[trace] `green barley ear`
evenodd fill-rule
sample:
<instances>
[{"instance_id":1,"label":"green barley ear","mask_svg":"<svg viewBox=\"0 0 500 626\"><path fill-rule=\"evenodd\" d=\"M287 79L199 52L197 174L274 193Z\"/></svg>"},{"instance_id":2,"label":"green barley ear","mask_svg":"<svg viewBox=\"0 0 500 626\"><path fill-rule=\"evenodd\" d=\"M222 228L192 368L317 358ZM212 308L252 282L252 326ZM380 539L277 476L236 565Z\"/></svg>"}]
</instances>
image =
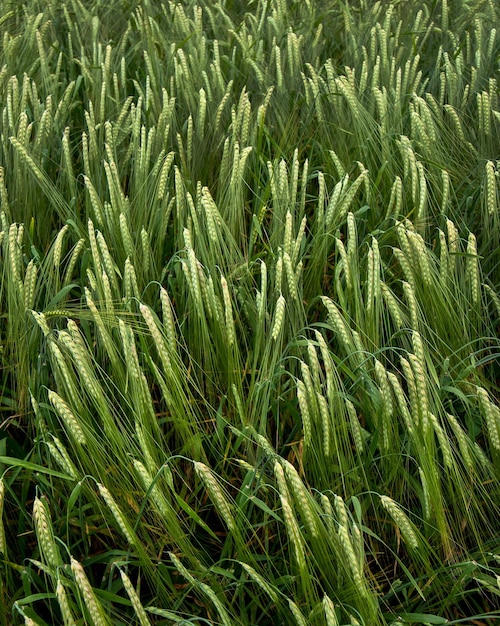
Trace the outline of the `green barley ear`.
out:
<instances>
[{"instance_id":1,"label":"green barley ear","mask_svg":"<svg viewBox=\"0 0 500 626\"><path fill-rule=\"evenodd\" d=\"M53 247L53 265L55 270L59 272L59 268L61 260L61 255L64 236L69 231L69 227L67 223L59 232L55 240Z\"/></svg>"},{"instance_id":2,"label":"green barley ear","mask_svg":"<svg viewBox=\"0 0 500 626\"><path fill-rule=\"evenodd\" d=\"M106 503L114 518L121 532L129 544L133 545L137 544L137 539L134 531L131 527L128 521L108 489L100 483L96 483L101 496Z\"/></svg>"},{"instance_id":3,"label":"green barley ear","mask_svg":"<svg viewBox=\"0 0 500 626\"><path fill-rule=\"evenodd\" d=\"M229 346L232 347L236 344L236 337L234 321L232 307L231 299L228 286L227 281L224 276L221 276L221 283L223 295L225 311L225 317L227 337Z\"/></svg>"},{"instance_id":4,"label":"green barley ear","mask_svg":"<svg viewBox=\"0 0 500 626\"><path fill-rule=\"evenodd\" d=\"M293 300L298 301L298 293L295 274L292 264L290 256L288 253L284 252L283 255L283 261L285 269L287 280L288 288L290 293Z\"/></svg>"},{"instance_id":5,"label":"green barley ear","mask_svg":"<svg viewBox=\"0 0 500 626\"><path fill-rule=\"evenodd\" d=\"M327 626L339 626L339 623L336 614L335 610L335 606L331 599L325 594L323 601L323 606L325 614Z\"/></svg>"},{"instance_id":6,"label":"green barley ear","mask_svg":"<svg viewBox=\"0 0 500 626\"><path fill-rule=\"evenodd\" d=\"M299 379L297 382L297 398L299 405L303 428L304 438L304 445L306 449L312 445L312 427L311 414L306 387L303 381Z\"/></svg>"},{"instance_id":7,"label":"green barley ear","mask_svg":"<svg viewBox=\"0 0 500 626\"><path fill-rule=\"evenodd\" d=\"M486 189L486 204L488 215L492 217L497 215L497 192L496 175L499 173L495 171L495 164L491 161L487 161L485 167Z\"/></svg>"},{"instance_id":8,"label":"green barley ear","mask_svg":"<svg viewBox=\"0 0 500 626\"><path fill-rule=\"evenodd\" d=\"M182 576L205 596L208 597L215 607L219 616L223 626L234 626L223 604L213 589L208 585L196 579L181 562L179 558L174 553L169 553L169 555L173 564Z\"/></svg>"},{"instance_id":9,"label":"green barley ear","mask_svg":"<svg viewBox=\"0 0 500 626\"><path fill-rule=\"evenodd\" d=\"M274 321L271 333L271 340L276 341L281 333L284 318L286 301L282 294L280 294L277 303L275 311Z\"/></svg>"},{"instance_id":10,"label":"green barley ear","mask_svg":"<svg viewBox=\"0 0 500 626\"><path fill-rule=\"evenodd\" d=\"M500 298L498 294L492 289L490 285L483 283L482 287L483 286L486 292L489 296L495 308L497 317L500 319Z\"/></svg>"},{"instance_id":11,"label":"green barley ear","mask_svg":"<svg viewBox=\"0 0 500 626\"><path fill-rule=\"evenodd\" d=\"M165 372L169 378L173 378L173 372L171 360L169 352L169 345L165 341L154 316L150 308L143 304L141 304L139 308L153 338L157 351L159 355Z\"/></svg>"},{"instance_id":12,"label":"green barley ear","mask_svg":"<svg viewBox=\"0 0 500 626\"><path fill-rule=\"evenodd\" d=\"M403 313L398 300L392 291L385 282L381 281L380 282L381 293L386 307L390 313L393 321L395 325L398 330L402 328L404 324L403 320L404 318Z\"/></svg>"},{"instance_id":13,"label":"green barley ear","mask_svg":"<svg viewBox=\"0 0 500 626\"><path fill-rule=\"evenodd\" d=\"M56 412L63 422L65 424L68 434L73 437L76 442L82 445L87 443L85 434L77 418L68 405L58 394L51 390L48 393L49 400Z\"/></svg>"},{"instance_id":14,"label":"green barley ear","mask_svg":"<svg viewBox=\"0 0 500 626\"><path fill-rule=\"evenodd\" d=\"M283 517L289 540L293 549L296 562L300 572L305 572L307 568L307 564L305 556L305 549L304 540L298 523L289 499L285 496L281 495L280 498L282 507Z\"/></svg>"},{"instance_id":15,"label":"green barley ear","mask_svg":"<svg viewBox=\"0 0 500 626\"><path fill-rule=\"evenodd\" d=\"M8 195L7 190L5 186L5 174L4 167L0 167L0 204L2 208L1 215L1 228L6 231L6 225L7 221L11 222L11 219L6 217L9 215L9 208Z\"/></svg>"},{"instance_id":16,"label":"green barley ear","mask_svg":"<svg viewBox=\"0 0 500 626\"><path fill-rule=\"evenodd\" d=\"M26 269L25 278L23 287L24 289L24 306L26 310L30 310L33 308L35 299L35 294L37 283L38 268L33 259L29 263Z\"/></svg>"},{"instance_id":17,"label":"green barley ear","mask_svg":"<svg viewBox=\"0 0 500 626\"><path fill-rule=\"evenodd\" d=\"M16 152L27 169L33 178L40 187L51 203L54 208L60 215L63 220L68 211L67 203L62 194L49 177L36 163L32 156L28 152L26 148L22 145L16 137L10 137L10 141Z\"/></svg>"},{"instance_id":18,"label":"green barley ear","mask_svg":"<svg viewBox=\"0 0 500 626\"><path fill-rule=\"evenodd\" d=\"M328 313L328 319L344 348L347 352L353 352L354 348L352 338L345 320L336 304L329 298L325 296L321 296L321 301L326 308Z\"/></svg>"},{"instance_id":19,"label":"green barley ear","mask_svg":"<svg viewBox=\"0 0 500 626\"><path fill-rule=\"evenodd\" d=\"M60 554L58 546L55 540L51 518L46 503L36 496L33 506L33 519L40 552L44 561L54 570L62 566L63 562Z\"/></svg>"},{"instance_id":20,"label":"green barley ear","mask_svg":"<svg viewBox=\"0 0 500 626\"><path fill-rule=\"evenodd\" d=\"M23 613L24 621L25 626L41 626L39 622L36 621L32 618L28 616Z\"/></svg>"},{"instance_id":21,"label":"green barley ear","mask_svg":"<svg viewBox=\"0 0 500 626\"><path fill-rule=\"evenodd\" d=\"M424 361L420 360L415 354L409 354L408 358L412 367L417 394L417 402L415 408L417 408L420 422L424 436L427 434L429 425L429 407L428 378L426 377L426 373ZM403 364L403 359L401 361Z\"/></svg>"},{"instance_id":22,"label":"green barley ear","mask_svg":"<svg viewBox=\"0 0 500 626\"><path fill-rule=\"evenodd\" d=\"M471 455L472 443L467 435L460 425L459 421L451 414L447 413L446 415L458 443L460 454L460 458L471 474L474 469L474 463Z\"/></svg>"},{"instance_id":23,"label":"green barley ear","mask_svg":"<svg viewBox=\"0 0 500 626\"><path fill-rule=\"evenodd\" d=\"M430 411L428 415L430 423L436 435L443 458L443 464L446 468L451 469L454 467L454 463L452 451L447 434L439 422L438 418Z\"/></svg>"},{"instance_id":24,"label":"green barley ear","mask_svg":"<svg viewBox=\"0 0 500 626\"><path fill-rule=\"evenodd\" d=\"M201 480L207 491L214 505L230 531L237 532L237 528L231 506L218 482L210 469L203 462L194 462L195 471L197 475Z\"/></svg>"},{"instance_id":25,"label":"green barley ear","mask_svg":"<svg viewBox=\"0 0 500 626\"><path fill-rule=\"evenodd\" d=\"M323 445L323 451L325 458L329 458L330 452L330 441L331 437L330 420L330 411L327 400L321 393L317 392L316 394L317 404L321 418L322 429Z\"/></svg>"},{"instance_id":26,"label":"green barley ear","mask_svg":"<svg viewBox=\"0 0 500 626\"><path fill-rule=\"evenodd\" d=\"M467 249L467 275L472 297L472 301L475 307L479 306L480 296L480 291L479 268L478 260L476 238L473 232L469 233Z\"/></svg>"},{"instance_id":27,"label":"green barley ear","mask_svg":"<svg viewBox=\"0 0 500 626\"><path fill-rule=\"evenodd\" d=\"M166 335L170 350L176 351L177 342L175 318L172 303L167 291L162 287L160 290L160 297L162 309L162 317Z\"/></svg>"},{"instance_id":28,"label":"green barley ear","mask_svg":"<svg viewBox=\"0 0 500 626\"><path fill-rule=\"evenodd\" d=\"M409 547L415 550L419 548L419 542L412 523L399 505L391 498L383 494L380 498L381 503L386 511L387 511Z\"/></svg>"},{"instance_id":29,"label":"green barley ear","mask_svg":"<svg viewBox=\"0 0 500 626\"><path fill-rule=\"evenodd\" d=\"M124 571L120 569L120 575L125 589L134 609L136 615L141 625L142 626L151 626L151 622L142 604L138 594L131 582L129 578Z\"/></svg>"},{"instance_id":30,"label":"green barley ear","mask_svg":"<svg viewBox=\"0 0 500 626\"><path fill-rule=\"evenodd\" d=\"M314 501L304 484L297 471L293 465L284 459L282 463L289 488L289 493L296 503L303 521L304 525L314 537L318 537L320 525L318 515Z\"/></svg>"},{"instance_id":31,"label":"green barley ear","mask_svg":"<svg viewBox=\"0 0 500 626\"><path fill-rule=\"evenodd\" d=\"M352 290L353 285L352 283L351 270L348 257L343 243L339 238L335 238L336 247L338 252L341 259L342 268L344 272L344 275L347 289Z\"/></svg>"},{"instance_id":32,"label":"green barley ear","mask_svg":"<svg viewBox=\"0 0 500 626\"><path fill-rule=\"evenodd\" d=\"M308 622L296 603L289 598L288 601L290 610L293 616L297 626L308 626Z\"/></svg>"},{"instance_id":33,"label":"green barley ear","mask_svg":"<svg viewBox=\"0 0 500 626\"><path fill-rule=\"evenodd\" d=\"M86 243L85 239L81 238L75 245L71 253L67 266L65 274L64 282L65 286L73 280L73 273L80 255L82 253Z\"/></svg>"},{"instance_id":34,"label":"green barley ear","mask_svg":"<svg viewBox=\"0 0 500 626\"><path fill-rule=\"evenodd\" d=\"M137 277L134 265L133 265L128 257L125 261L124 274L124 293L126 302L129 303L132 298L141 299L141 294L139 289Z\"/></svg>"},{"instance_id":35,"label":"green barley ear","mask_svg":"<svg viewBox=\"0 0 500 626\"><path fill-rule=\"evenodd\" d=\"M272 600L274 604L277 604L279 600L278 595L276 591L271 584L252 567L248 564L240 561L239 563L248 575L266 594Z\"/></svg>"},{"instance_id":36,"label":"green barley ear","mask_svg":"<svg viewBox=\"0 0 500 626\"><path fill-rule=\"evenodd\" d=\"M281 464L276 460L274 464L275 475L278 483L284 524L287 532L288 538L295 556L295 560L300 572L305 573L307 566L305 556L305 543L290 500L290 495L285 481L284 474Z\"/></svg>"},{"instance_id":37,"label":"green barley ear","mask_svg":"<svg viewBox=\"0 0 500 626\"><path fill-rule=\"evenodd\" d=\"M433 506L429 491L428 482L424 471L419 466L418 471L419 469L420 483L421 481L423 495L422 496L422 504L423 516L426 521L430 521Z\"/></svg>"},{"instance_id":38,"label":"green barley ear","mask_svg":"<svg viewBox=\"0 0 500 626\"><path fill-rule=\"evenodd\" d=\"M51 456L59 466L61 470L76 481L80 477L80 473L76 468L67 451L61 441L57 437L53 437L53 443L49 441L44 442L49 450Z\"/></svg>"},{"instance_id":39,"label":"green barley ear","mask_svg":"<svg viewBox=\"0 0 500 626\"><path fill-rule=\"evenodd\" d=\"M490 400L488 392L483 388L478 386L476 389L480 407L483 416L486 423L489 438L492 448L500 451L500 408Z\"/></svg>"},{"instance_id":40,"label":"green barley ear","mask_svg":"<svg viewBox=\"0 0 500 626\"><path fill-rule=\"evenodd\" d=\"M91 621L92 626L109 626L110 622L107 618L103 607L96 596L94 591L85 573L83 565L71 556L71 570L76 584Z\"/></svg>"},{"instance_id":41,"label":"green barley ear","mask_svg":"<svg viewBox=\"0 0 500 626\"><path fill-rule=\"evenodd\" d=\"M189 550L190 545L189 540L186 536L180 520L175 509L169 501L169 494L174 488L173 482L167 466L162 467L168 486L166 492L154 479L144 464L134 458L133 464L144 492L148 493L153 508L161 519L167 531L168 536L185 551Z\"/></svg>"},{"instance_id":42,"label":"green barley ear","mask_svg":"<svg viewBox=\"0 0 500 626\"><path fill-rule=\"evenodd\" d=\"M356 553L352 538L351 527L345 504L341 496L336 495L334 500L338 521L337 534L343 553L345 560L345 566L349 571L358 590L365 598L369 596L369 592L366 585L363 570L363 562Z\"/></svg>"},{"instance_id":43,"label":"green barley ear","mask_svg":"<svg viewBox=\"0 0 500 626\"><path fill-rule=\"evenodd\" d=\"M66 591L61 579L58 579L56 589L56 595L59 605L61 612L63 618L64 626L76 626L76 623L74 619L73 613L70 607Z\"/></svg>"},{"instance_id":44,"label":"green barley ear","mask_svg":"<svg viewBox=\"0 0 500 626\"><path fill-rule=\"evenodd\" d=\"M456 261L456 255L458 254L460 245L460 238L458 230L452 220L447 219L447 231L448 241L449 259L450 273L453 273L455 267Z\"/></svg>"}]
</instances>

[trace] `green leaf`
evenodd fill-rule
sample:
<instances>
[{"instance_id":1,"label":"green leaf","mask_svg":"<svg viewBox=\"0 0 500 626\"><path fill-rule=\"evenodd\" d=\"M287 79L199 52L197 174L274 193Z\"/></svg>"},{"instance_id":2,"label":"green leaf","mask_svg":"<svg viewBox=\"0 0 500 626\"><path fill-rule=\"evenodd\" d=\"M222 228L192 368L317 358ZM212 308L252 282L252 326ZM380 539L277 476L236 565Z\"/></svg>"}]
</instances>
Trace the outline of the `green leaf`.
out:
<instances>
[{"instance_id":1,"label":"green leaf","mask_svg":"<svg viewBox=\"0 0 500 626\"><path fill-rule=\"evenodd\" d=\"M449 623L447 619L442 617L430 614L418 613L402 613L397 616L405 622L412 624L447 624Z\"/></svg>"},{"instance_id":2,"label":"green leaf","mask_svg":"<svg viewBox=\"0 0 500 626\"><path fill-rule=\"evenodd\" d=\"M277 521L281 522L281 518L269 507L260 499L255 496L250 496L249 495L248 500L254 504L259 508L265 512L271 517Z\"/></svg>"},{"instance_id":3,"label":"green leaf","mask_svg":"<svg viewBox=\"0 0 500 626\"><path fill-rule=\"evenodd\" d=\"M33 594L16 601L17 606L23 606L43 600L48 599L53 599L56 597L55 593L36 593L38 594Z\"/></svg>"},{"instance_id":4,"label":"green leaf","mask_svg":"<svg viewBox=\"0 0 500 626\"><path fill-rule=\"evenodd\" d=\"M66 507L67 515L69 516L71 512L80 493L82 487L82 483L80 480L75 486L70 495L68 499Z\"/></svg>"},{"instance_id":5,"label":"green leaf","mask_svg":"<svg viewBox=\"0 0 500 626\"><path fill-rule=\"evenodd\" d=\"M50 469L34 463L28 461L7 456L0 456L0 463L9 466L15 466L23 468L30 471L37 472L59 478L70 481L74 481L74 478L68 475L58 471Z\"/></svg>"},{"instance_id":6,"label":"green leaf","mask_svg":"<svg viewBox=\"0 0 500 626\"><path fill-rule=\"evenodd\" d=\"M220 539L212 530L201 518L179 495L175 493L176 500L178 505L199 525L208 533L210 534L210 536L220 542Z\"/></svg>"}]
</instances>

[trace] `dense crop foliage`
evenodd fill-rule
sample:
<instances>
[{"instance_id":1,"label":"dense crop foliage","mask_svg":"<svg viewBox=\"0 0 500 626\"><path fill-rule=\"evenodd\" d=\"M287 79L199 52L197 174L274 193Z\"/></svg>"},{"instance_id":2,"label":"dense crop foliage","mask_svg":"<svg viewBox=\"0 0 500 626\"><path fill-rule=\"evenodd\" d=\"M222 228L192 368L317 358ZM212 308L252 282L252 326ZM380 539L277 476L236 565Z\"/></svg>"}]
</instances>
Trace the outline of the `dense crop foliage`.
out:
<instances>
[{"instance_id":1,"label":"dense crop foliage","mask_svg":"<svg viewBox=\"0 0 500 626\"><path fill-rule=\"evenodd\" d=\"M178 3L155 0L6 0L0 4L0 338L1 342L0 495L0 624L141 624L305 625L491 623L500 617L500 338L500 195L499 8L493 0L392 1L350 0L201 0Z\"/></svg>"}]
</instances>

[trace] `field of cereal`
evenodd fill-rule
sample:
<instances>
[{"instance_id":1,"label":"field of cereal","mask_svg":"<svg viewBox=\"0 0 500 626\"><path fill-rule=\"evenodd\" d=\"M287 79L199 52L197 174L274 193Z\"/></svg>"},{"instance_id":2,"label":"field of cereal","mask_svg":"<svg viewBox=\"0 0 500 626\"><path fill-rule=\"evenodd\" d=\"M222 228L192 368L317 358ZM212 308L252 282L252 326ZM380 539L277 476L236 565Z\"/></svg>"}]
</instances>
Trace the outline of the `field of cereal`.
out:
<instances>
[{"instance_id":1,"label":"field of cereal","mask_svg":"<svg viewBox=\"0 0 500 626\"><path fill-rule=\"evenodd\" d=\"M500 618L500 178L500 9L494 0L187 0L3 0L0 9L0 626L164 625L307 626L464 624L486 626Z\"/></svg>"}]
</instances>

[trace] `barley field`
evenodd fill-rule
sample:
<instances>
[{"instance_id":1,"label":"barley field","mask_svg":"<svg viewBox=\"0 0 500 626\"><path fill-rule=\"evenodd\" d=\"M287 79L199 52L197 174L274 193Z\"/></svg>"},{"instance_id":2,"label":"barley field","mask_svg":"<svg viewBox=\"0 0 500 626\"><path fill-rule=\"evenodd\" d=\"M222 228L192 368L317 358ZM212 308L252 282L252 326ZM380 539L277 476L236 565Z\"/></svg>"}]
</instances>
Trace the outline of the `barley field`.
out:
<instances>
[{"instance_id":1,"label":"barley field","mask_svg":"<svg viewBox=\"0 0 500 626\"><path fill-rule=\"evenodd\" d=\"M490 625L500 619L500 8L494 0L21 0L2 0L0 12L0 626L165 625L279 626Z\"/></svg>"}]
</instances>

